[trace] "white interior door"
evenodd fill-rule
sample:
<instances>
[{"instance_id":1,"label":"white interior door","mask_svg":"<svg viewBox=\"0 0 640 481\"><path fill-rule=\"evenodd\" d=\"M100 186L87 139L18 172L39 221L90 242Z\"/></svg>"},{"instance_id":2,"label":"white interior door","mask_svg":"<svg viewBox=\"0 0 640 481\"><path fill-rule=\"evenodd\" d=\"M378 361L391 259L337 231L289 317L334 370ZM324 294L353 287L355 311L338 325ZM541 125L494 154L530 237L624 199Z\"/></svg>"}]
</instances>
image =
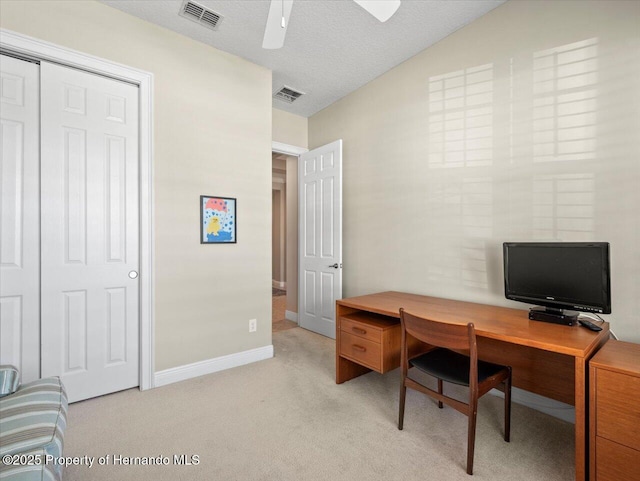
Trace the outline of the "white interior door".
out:
<instances>
[{"instance_id":1,"label":"white interior door","mask_svg":"<svg viewBox=\"0 0 640 481\"><path fill-rule=\"evenodd\" d=\"M65 67L41 62L42 183L41 222L42 375L59 375L65 384L71 402L133 387L138 385L139 345L138 268L139 258L138 89L133 85Z\"/></svg>"},{"instance_id":2,"label":"white interior door","mask_svg":"<svg viewBox=\"0 0 640 481\"><path fill-rule=\"evenodd\" d=\"M12 364L19 368L23 383L40 378L40 296L39 177L39 65L6 56L0 55L1 86L0 91L1 142L0 177L0 364Z\"/></svg>"},{"instance_id":3,"label":"white interior door","mask_svg":"<svg viewBox=\"0 0 640 481\"><path fill-rule=\"evenodd\" d=\"M335 302L342 297L342 140L339 140L301 155L299 165L299 231L299 303L298 310L300 326L331 338L335 338Z\"/></svg>"}]
</instances>

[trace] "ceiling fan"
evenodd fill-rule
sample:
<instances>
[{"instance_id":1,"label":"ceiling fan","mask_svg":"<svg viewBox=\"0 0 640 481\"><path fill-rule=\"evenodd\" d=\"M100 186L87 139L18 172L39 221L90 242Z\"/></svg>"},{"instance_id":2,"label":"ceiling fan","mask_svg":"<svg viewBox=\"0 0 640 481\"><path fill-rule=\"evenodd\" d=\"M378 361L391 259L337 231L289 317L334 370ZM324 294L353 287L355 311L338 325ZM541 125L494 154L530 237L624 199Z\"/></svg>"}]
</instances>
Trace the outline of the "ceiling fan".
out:
<instances>
[{"instance_id":1,"label":"ceiling fan","mask_svg":"<svg viewBox=\"0 0 640 481\"><path fill-rule=\"evenodd\" d=\"M271 0L271 2L262 47L266 49L277 49L283 46L293 3L293 0ZM397 10L401 4L401 0L352 0L376 18L381 22L386 22Z\"/></svg>"}]
</instances>

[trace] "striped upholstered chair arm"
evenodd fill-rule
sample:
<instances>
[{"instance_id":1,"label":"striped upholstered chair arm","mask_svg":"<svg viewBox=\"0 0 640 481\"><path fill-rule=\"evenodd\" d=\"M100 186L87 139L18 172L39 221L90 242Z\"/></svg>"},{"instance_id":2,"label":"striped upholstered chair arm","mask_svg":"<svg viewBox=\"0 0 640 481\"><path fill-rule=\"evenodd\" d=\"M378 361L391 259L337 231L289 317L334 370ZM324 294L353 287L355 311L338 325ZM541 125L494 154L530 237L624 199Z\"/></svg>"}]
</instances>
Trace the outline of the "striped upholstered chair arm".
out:
<instances>
[{"instance_id":1,"label":"striped upholstered chair arm","mask_svg":"<svg viewBox=\"0 0 640 481\"><path fill-rule=\"evenodd\" d=\"M66 426L68 403L65 390L59 378L45 378L23 385L14 393L0 399L0 457L7 454L40 454L44 463L45 455L60 457L63 452L63 437ZM21 473L22 474L14 479L29 480L36 470L40 473L40 479L49 479L60 480L62 476L62 467L55 465L28 468L15 466L6 466L0 462L0 478L9 480Z\"/></svg>"},{"instance_id":2,"label":"striped upholstered chair arm","mask_svg":"<svg viewBox=\"0 0 640 481\"><path fill-rule=\"evenodd\" d=\"M62 471L59 466L54 465L53 463L45 464L43 459L43 464L39 465L23 465L7 466L0 462L0 480L5 481L62 481ZM32 452L20 453L25 456L38 455L42 455L42 450L30 451Z\"/></svg>"}]
</instances>

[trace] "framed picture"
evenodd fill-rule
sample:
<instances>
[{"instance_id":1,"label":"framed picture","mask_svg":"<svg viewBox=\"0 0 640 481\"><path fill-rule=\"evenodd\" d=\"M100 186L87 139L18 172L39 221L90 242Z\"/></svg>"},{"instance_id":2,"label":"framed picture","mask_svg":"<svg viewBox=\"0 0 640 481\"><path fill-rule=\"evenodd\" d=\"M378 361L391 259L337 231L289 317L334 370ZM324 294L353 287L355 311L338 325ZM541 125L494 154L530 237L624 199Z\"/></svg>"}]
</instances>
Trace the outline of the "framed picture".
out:
<instances>
[{"instance_id":1,"label":"framed picture","mask_svg":"<svg viewBox=\"0 0 640 481\"><path fill-rule=\"evenodd\" d=\"M237 243L236 231L237 221L236 211L237 207L237 202L236 198L232 198L202 195L200 198L200 244L214 244Z\"/></svg>"}]
</instances>

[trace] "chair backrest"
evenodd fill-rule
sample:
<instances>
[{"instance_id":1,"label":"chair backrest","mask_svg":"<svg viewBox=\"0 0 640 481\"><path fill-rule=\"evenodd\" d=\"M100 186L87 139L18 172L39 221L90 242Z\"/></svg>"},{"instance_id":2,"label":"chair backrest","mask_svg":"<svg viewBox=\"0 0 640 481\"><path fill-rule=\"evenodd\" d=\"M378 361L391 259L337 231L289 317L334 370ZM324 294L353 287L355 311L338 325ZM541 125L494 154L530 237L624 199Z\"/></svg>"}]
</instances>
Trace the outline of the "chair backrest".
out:
<instances>
[{"instance_id":1,"label":"chair backrest","mask_svg":"<svg viewBox=\"0 0 640 481\"><path fill-rule=\"evenodd\" d=\"M463 324L454 324L436 321L417 316L400 309L400 315L402 327L403 341L403 347L406 347L405 333L424 343L437 347L441 347L462 352L471 357L473 361L477 354L475 329L473 323Z\"/></svg>"}]
</instances>

